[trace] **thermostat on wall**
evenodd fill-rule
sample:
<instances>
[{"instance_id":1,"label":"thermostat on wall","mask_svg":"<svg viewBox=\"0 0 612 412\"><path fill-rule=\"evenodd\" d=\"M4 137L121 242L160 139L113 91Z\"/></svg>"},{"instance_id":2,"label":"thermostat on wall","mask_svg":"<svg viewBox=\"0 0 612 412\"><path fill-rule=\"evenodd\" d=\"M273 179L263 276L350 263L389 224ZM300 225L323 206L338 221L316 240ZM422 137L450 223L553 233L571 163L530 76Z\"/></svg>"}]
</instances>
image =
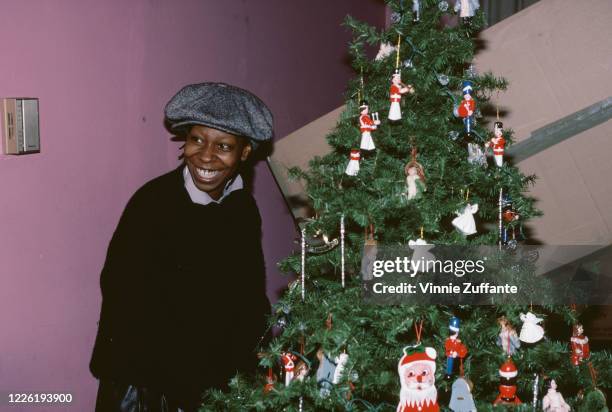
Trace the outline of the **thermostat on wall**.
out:
<instances>
[{"instance_id":1,"label":"thermostat on wall","mask_svg":"<svg viewBox=\"0 0 612 412\"><path fill-rule=\"evenodd\" d=\"M39 115L39 103L37 98L3 98L3 120L4 154L22 154L36 152L40 152Z\"/></svg>"}]
</instances>

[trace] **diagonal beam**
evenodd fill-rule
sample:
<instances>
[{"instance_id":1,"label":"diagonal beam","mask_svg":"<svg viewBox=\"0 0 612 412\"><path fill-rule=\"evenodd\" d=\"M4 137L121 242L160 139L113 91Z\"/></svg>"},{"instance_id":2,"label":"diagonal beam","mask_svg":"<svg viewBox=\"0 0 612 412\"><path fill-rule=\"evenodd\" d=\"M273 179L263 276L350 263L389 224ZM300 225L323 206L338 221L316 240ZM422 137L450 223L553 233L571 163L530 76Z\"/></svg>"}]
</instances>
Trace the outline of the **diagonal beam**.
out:
<instances>
[{"instance_id":1,"label":"diagonal beam","mask_svg":"<svg viewBox=\"0 0 612 412\"><path fill-rule=\"evenodd\" d=\"M612 96L605 99L536 130L526 139L511 146L506 152L513 160L515 164L522 161L546 149L609 120L612 118Z\"/></svg>"}]
</instances>

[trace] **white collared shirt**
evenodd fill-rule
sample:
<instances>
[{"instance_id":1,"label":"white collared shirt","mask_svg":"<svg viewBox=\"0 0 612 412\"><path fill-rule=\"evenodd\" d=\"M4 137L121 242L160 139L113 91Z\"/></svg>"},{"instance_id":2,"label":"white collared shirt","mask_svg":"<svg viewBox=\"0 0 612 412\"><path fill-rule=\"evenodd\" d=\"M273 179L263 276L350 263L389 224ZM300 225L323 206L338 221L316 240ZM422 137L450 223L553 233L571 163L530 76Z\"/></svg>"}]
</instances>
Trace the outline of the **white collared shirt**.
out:
<instances>
[{"instance_id":1,"label":"white collared shirt","mask_svg":"<svg viewBox=\"0 0 612 412\"><path fill-rule=\"evenodd\" d=\"M243 188L243 181L240 175L238 175L233 179L227 182L221 197L217 200L213 199L209 194L197 188L189 171L186 165L183 170L183 175L185 183L185 187L192 201L192 202L203 205L209 205L211 202L219 204L227 196L232 192Z\"/></svg>"}]
</instances>

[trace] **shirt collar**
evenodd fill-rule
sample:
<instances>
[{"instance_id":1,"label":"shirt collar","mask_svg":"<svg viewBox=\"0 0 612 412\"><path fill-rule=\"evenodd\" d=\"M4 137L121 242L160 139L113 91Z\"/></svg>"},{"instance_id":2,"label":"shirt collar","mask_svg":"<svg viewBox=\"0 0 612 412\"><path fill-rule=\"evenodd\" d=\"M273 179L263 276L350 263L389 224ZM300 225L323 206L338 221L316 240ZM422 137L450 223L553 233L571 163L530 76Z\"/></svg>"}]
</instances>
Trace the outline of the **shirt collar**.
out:
<instances>
[{"instance_id":1,"label":"shirt collar","mask_svg":"<svg viewBox=\"0 0 612 412\"><path fill-rule=\"evenodd\" d=\"M209 194L197 188L186 165L183 170L183 175L186 189L192 201L192 202L203 205L207 205L211 203L219 203L232 192L238 190L243 189L243 181L240 175L238 175L233 179L227 182L222 195L218 200L213 199Z\"/></svg>"}]
</instances>

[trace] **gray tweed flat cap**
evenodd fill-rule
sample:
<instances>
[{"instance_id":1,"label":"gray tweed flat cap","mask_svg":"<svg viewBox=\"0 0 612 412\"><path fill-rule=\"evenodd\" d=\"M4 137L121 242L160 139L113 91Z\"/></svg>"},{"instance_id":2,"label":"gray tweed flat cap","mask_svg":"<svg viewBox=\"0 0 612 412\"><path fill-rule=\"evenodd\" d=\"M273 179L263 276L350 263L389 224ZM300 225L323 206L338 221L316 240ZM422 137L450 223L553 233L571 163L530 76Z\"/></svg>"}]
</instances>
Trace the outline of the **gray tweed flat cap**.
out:
<instances>
[{"instance_id":1,"label":"gray tweed flat cap","mask_svg":"<svg viewBox=\"0 0 612 412\"><path fill-rule=\"evenodd\" d=\"M165 108L165 116L173 132L185 125L203 125L236 135L248 137L255 149L258 143L270 140L273 134L273 117L267 106L255 95L243 89L223 83L215 83L209 82L185 86L168 102Z\"/></svg>"}]
</instances>

